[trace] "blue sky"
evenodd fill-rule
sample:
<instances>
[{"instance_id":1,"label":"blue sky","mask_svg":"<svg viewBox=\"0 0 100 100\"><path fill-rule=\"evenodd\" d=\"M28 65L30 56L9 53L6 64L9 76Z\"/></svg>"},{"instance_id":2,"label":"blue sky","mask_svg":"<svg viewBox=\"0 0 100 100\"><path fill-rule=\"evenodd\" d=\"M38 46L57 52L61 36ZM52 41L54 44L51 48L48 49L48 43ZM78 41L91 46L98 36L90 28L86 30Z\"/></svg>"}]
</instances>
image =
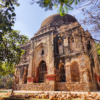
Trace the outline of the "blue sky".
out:
<instances>
[{"instance_id":1,"label":"blue sky","mask_svg":"<svg viewBox=\"0 0 100 100\"><path fill-rule=\"evenodd\" d=\"M31 5L31 3L30 5L31 0L19 0L20 6L15 8L16 17L16 21L14 27L15 30L17 30L21 31L21 34L23 34L29 37L30 38L34 36L34 32L35 34L39 29L43 20L49 16L57 13L57 9L53 8L55 9L53 10L46 11L42 8L38 6L40 5L36 4ZM75 14L75 16L78 21L82 18L83 18L83 15L81 14L81 10L75 9L71 11L69 11L69 15L70 14L74 16Z\"/></svg>"}]
</instances>

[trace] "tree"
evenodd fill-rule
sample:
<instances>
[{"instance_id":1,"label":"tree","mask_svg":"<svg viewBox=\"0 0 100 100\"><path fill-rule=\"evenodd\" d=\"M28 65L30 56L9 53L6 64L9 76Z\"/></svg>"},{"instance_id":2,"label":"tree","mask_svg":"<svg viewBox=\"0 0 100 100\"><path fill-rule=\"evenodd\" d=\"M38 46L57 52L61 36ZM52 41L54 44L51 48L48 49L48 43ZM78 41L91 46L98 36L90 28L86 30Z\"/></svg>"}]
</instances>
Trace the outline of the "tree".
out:
<instances>
[{"instance_id":1,"label":"tree","mask_svg":"<svg viewBox=\"0 0 100 100\"><path fill-rule=\"evenodd\" d=\"M14 73L14 69L17 64L19 63L21 55L25 52L22 49L21 51L20 44L26 44L24 43L28 41L28 38L26 36L18 34L20 33L20 32L16 30L14 30L13 31L12 26L14 26L16 14L14 12L15 8L14 5L19 6L18 0L0 0L0 4L1 2L0 7L0 73L1 75L5 75L9 73L10 73L14 74L15 77L16 78L15 74ZM15 82L13 82L12 90L12 94L13 94L14 86Z\"/></svg>"},{"instance_id":2,"label":"tree","mask_svg":"<svg viewBox=\"0 0 100 100\"><path fill-rule=\"evenodd\" d=\"M96 43L96 46L97 52L99 59L99 63L100 61L100 42L98 43Z\"/></svg>"},{"instance_id":3,"label":"tree","mask_svg":"<svg viewBox=\"0 0 100 100\"><path fill-rule=\"evenodd\" d=\"M13 30L9 33L5 33L7 34L2 37L2 41L0 43L0 74L4 74L13 73L14 69L14 66L19 63L21 55L22 55L23 51L22 49L21 51L20 44L24 44L28 39L26 36L18 34L21 32Z\"/></svg>"},{"instance_id":4,"label":"tree","mask_svg":"<svg viewBox=\"0 0 100 100\"><path fill-rule=\"evenodd\" d=\"M19 0L0 0L0 40L2 40L2 36L6 34L9 30L10 33L12 29L12 25L13 26L15 22L15 18L16 14L14 12L15 8L14 5L19 6L19 3L16 2Z\"/></svg>"},{"instance_id":5,"label":"tree","mask_svg":"<svg viewBox=\"0 0 100 100\"><path fill-rule=\"evenodd\" d=\"M15 22L15 18L16 14L14 13L15 7L14 9L14 5L19 6L19 3L18 5L17 0L0 0L1 4L0 5L1 10L0 8L0 74L1 74L5 75L3 74L13 73L14 69L14 66L19 63L21 55L22 55L23 51L22 49L21 51L20 44L24 44L27 40L28 42L28 38L26 36L18 34L20 33L20 32L16 30L13 30L12 27L13 26Z\"/></svg>"},{"instance_id":6,"label":"tree","mask_svg":"<svg viewBox=\"0 0 100 100\"><path fill-rule=\"evenodd\" d=\"M83 24L86 28L87 26L87 28L89 31L93 36L93 39L95 37L97 38L93 40L96 42L97 53L99 58L99 62L100 60L100 38L99 40L100 34L100 0L89 0L89 2L87 0L85 0L86 3L86 1L89 3L86 4L85 2L85 5L82 5L83 2L79 2L82 4L79 6L81 8L82 6L82 10L84 15L84 19L81 19L80 24Z\"/></svg>"},{"instance_id":7,"label":"tree","mask_svg":"<svg viewBox=\"0 0 100 100\"><path fill-rule=\"evenodd\" d=\"M84 24L87 28L88 26L88 29L91 34L95 33L97 37L98 32L100 36L100 1L96 0L95 3L96 4L90 4L92 5L88 8L83 8L82 10L85 18L82 20L81 19L81 24ZM97 2L96 3L96 1L97 1Z\"/></svg>"},{"instance_id":8,"label":"tree","mask_svg":"<svg viewBox=\"0 0 100 100\"><path fill-rule=\"evenodd\" d=\"M1 76L0 81L0 88L12 89L10 88L12 88L13 78L13 76L12 78L9 74L5 76Z\"/></svg>"},{"instance_id":9,"label":"tree","mask_svg":"<svg viewBox=\"0 0 100 100\"><path fill-rule=\"evenodd\" d=\"M67 13L68 13L68 10L72 10L73 9L72 5L75 3L76 6L80 1L81 0L35 0L37 1L33 0L32 0L31 4L37 3L37 5L38 3L40 7L45 8L45 11L50 10L54 9L53 8L54 5L57 9L58 7L58 11L62 17L63 16Z\"/></svg>"}]
</instances>

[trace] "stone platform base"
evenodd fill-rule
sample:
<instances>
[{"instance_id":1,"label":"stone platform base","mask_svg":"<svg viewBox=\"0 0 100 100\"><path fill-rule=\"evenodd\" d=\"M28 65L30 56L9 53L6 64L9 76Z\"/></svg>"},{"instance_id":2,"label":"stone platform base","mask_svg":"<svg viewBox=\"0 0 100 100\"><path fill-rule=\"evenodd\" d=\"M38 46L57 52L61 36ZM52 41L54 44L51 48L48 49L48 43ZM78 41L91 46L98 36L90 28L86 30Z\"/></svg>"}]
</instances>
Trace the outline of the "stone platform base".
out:
<instances>
[{"instance_id":1,"label":"stone platform base","mask_svg":"<svg viewBox=\"0 0 100 100\"><path fill-rule=\"evenodd\" d=\"M47 82L49 83L38 83L24 84L18 85L17 83L15 86L15 90L25 90L40 91L83 91L81 92L95 91L97 90L95 83L92 83L88 82L90 83L86 83L72 82L74 83L61 82L54 84L50 82L51 83Z\"/></svg>"},{"instance_id":2,"label":"stone platform base","mask_svg":"<svg viewBox=\"0 0 100 100\"><path fill-rule=\"evenodd\" d=\"M16 84L15 86L15 90L27 90L40 91L54 91L55 89L54 84L44 83L34 83L30 84L22 84L20 85Z\"/></svg>"},{"instance_id":3,"label":"stone platform base","mask_svg":"<svg viewBox=\"0 0 100 100\"><path fill-rule=\"evenodd\" d=\"M96 91L97 89L95 83L89 83L91 82L87 83L83 83L75 82L70 83L62 82L58 82L60 83L56 83L56 90L59 91L81 91L85 92L92 91Z\"/></svg>"}]
</instances>

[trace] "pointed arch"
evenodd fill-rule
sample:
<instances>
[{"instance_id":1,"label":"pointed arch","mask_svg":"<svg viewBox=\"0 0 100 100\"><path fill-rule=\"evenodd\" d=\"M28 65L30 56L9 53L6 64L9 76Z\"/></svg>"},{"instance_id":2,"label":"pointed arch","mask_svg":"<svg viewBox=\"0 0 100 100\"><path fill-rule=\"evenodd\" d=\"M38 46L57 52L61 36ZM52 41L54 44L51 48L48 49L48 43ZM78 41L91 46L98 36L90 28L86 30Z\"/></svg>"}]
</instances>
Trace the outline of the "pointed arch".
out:
<instances>
[{"instance_id":1,"label":"pointed arch","mask_svg":"<svg viewBox=\"0 0 100 100\"><path fill-rule=\"evenodd\" d=\"M59 63L59 81L62 82L66 82L65 74L65 70L64 65L63 63Z\"/></svg>"},{"instance_id":2,"label":"pointed arch","mask_svg":"<svg viewBox=\"0 0 100 100\"><path fill-rule=\"evenodd\" d=\"M46 47L47 49L47 44L43 43L38 44L35 48L35 52L36 52L42 47Z\"/></svg>"},{"instance_id":3,"label":"pointed arch","mask_svg":"<svg viewBox=\"0 0 100 100\"><path fill-rule=\"evenodd\" d=\"M71 64L70 69L71 74L71 78L72 82L79 82L80 80L79 67L77 61L73 61Z\"/></svg>"},{"instance_id":4,"label":"pointed arch","mask_svg":"<svg viewBox=\"0 0 100 100\"><path fill-rule=\"evenodd\" d=\"M38 70L39 76L38 75L39 81L40 83L45 81L45 76L47 73L47 68L46 63L43 59L39 64Z\"/></svg>"}]
</instances>

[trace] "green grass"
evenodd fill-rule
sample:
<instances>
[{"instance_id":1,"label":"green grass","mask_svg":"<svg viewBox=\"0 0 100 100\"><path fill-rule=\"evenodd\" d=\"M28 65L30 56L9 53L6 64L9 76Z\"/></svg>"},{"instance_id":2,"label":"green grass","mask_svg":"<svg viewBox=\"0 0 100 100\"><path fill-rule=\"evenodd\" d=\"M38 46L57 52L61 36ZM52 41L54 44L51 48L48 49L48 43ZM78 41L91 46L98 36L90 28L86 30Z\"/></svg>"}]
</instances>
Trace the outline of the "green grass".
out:
<instances>
[{"instance_id":1,"label":"green grass","mask_svg":"<svg viewBox=\"0 0 100 100\"><path fill-rule=\"evenodd\" d=\"M6 91L0 90L0 93L7 93L9 91Z\"/></svg>"}]
</instances>

